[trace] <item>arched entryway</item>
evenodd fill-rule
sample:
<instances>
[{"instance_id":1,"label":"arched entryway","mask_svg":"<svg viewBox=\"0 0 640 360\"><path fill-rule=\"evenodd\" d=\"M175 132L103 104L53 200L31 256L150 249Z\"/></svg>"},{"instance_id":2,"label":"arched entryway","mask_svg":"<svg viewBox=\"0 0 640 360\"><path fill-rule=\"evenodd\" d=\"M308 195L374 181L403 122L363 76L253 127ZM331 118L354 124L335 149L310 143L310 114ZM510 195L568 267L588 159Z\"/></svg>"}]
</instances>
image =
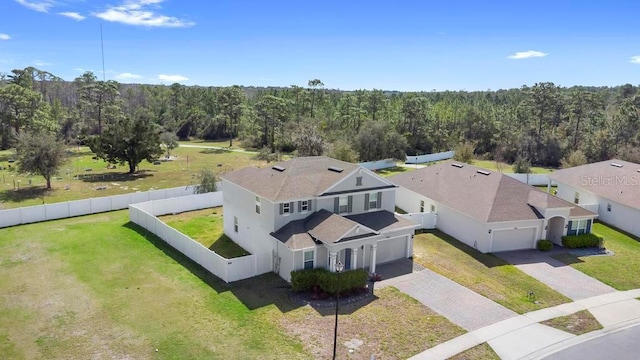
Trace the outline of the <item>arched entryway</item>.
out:
<instances>
[{"instance_id":1,"label":"arched entryway","mask_svg":"<svg viewBox=\"0 0 640 360\"><path fill-rule=\"evenodd\" d=\"M565 224L565 219L559 216L555 216L548 220L547 227L547 235L546 239L550 240L556 244L561 245L562 243L562 237L564 232Z\"/></svg>"}]
</instances>

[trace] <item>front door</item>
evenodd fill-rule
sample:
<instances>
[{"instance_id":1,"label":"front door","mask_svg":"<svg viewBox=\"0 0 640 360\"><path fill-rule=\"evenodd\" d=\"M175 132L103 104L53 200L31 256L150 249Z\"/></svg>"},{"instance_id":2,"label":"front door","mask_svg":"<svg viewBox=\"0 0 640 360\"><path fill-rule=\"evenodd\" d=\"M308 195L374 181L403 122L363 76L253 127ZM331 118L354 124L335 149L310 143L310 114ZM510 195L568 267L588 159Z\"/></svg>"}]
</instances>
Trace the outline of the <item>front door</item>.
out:
<instances>
[{"instance_id":1,"label":"front door","mask_svg":"<svg viewBox=\"0 0 640 360\"><path fill-rule=\"evenodd\" d=\"M352 249L348 248L344 250L345 254L344 261L344 269L346 270L350 270L351 268Z\"/></svg>"}]
</instances>

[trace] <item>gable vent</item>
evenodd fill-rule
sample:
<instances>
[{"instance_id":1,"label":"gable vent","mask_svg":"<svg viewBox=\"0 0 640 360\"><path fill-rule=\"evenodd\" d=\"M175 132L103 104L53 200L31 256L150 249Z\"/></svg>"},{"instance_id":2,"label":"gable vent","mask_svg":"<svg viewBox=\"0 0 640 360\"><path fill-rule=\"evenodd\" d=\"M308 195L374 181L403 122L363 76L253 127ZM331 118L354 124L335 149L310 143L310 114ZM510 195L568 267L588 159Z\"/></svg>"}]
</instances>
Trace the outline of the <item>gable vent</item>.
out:
<instances>
[{"instance_id":1,"label":"gable vent","mask_svg":"<svg viewBox=\"0 0 640 360\"><path fill-rule=\"evenodd\" d=\"M452 163L451 165L458 168L461 168L465 165L458 163Z\"/></svg>"},{"instance_id":2,"label":"gable vent","mask_svg":"<svg viewBox=\"0 0 640 360\"><path fill-rule=\"evenodd\" d=\"M332 172L340 173L344 171L344 169L338 167L332 166L327 169L330 171L334 171Z\"/></svg>"},{"instance_id":3,"label":"gable vent","mask_svg":"<svg viewBox=\"0 0 640 360\"><path fill-rule=\"evenodd\" d=\"M611 163L611 166L618 167L618 168L622 168L623 166L622 164L616 163Z\"/></svg>"},{"instance_id":4,"label":"gable vent","mask_svg":"<svg viewBox=\"0 0 640 360\"><path fill-rule=\"evenodd\" d=\"M276 165L271 168L277 171L281 172L285 171L285 168L279 165Z\"/></svg>"},{"instance_id":5,"label":"gable vent","mask_svg":"<svg viewBox=\"0 0 640 360\"><path fill-rule=\"evenodd\" d=\"M489 171L481 170L477 170L477 173L484 175L490 175L490 172Z\"/></svg>"}]
</instances>

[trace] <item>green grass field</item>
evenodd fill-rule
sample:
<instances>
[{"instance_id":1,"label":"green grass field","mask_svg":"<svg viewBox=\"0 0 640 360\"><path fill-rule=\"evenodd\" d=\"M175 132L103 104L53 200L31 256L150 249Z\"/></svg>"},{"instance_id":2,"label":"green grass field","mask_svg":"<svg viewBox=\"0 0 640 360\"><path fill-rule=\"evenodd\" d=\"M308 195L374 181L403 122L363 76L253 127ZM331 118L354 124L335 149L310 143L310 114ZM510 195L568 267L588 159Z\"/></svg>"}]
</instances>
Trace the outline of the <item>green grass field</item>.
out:
<instances>
[{"instance_id":1,"label":"green grass field","mask_svg":"<svg viewBox=\"0 0 640 360\"><path fill-rule=\"evenodd\" d=\"M0 152L0 164L3 168L0 172L0 207L10 208L73 200L165 188L183 186L199 183L198 175L201 169L210 169L218 173L222 173L253 165L262 167L266 163L254 159L252 154L212 149L179 147L171 153L177 158L171 161L162 161L160 165L154 165L145 161L140 164L140 170L137 174L128 175L126 165L109 170L105 161L92 159L93 155L87 147L70 148L69 160L52 182L53 191L45 191L45 179L39 175L31 177L19 174L15 170L15 163L7 162L16 156L11 150ZM8 169L10 164L14 170Z\"/></svg>"},{"instance_id":2,"label":"green grass field","mask_svg":"<svg viewBox=\"0 0 640 360\"><path fill-rule=\"evenodd\" d=\"M6 228L0 232L0 354L6 359L83 359L92 358L143 359L289 359L330 358L332 350L334 312L332 306L313 308L291 300L287 283L273 273L226 285L155 237L129 222L126 210L101 214ZM463 330L411 298L392 288L376 289L376 297L370 302L341 306L338 339L338 359L369 359L373 353L379 358L407 358L437 344L463 334ZM343 343L353 339L364 341L359 349L350 355Z\"/></svg>"},{"instance_id":3,"label":"green grass field","mask_svg":"<svg viewBox=\"0 0 640 360\"><path fill-rule=\"evenodd\" d=\"M569 302L569 299L497 257L491 254L484 254L439 231L435 230L416 235L414 239L414 261L518 313L524 313ZM528 299L527 295L529 291L533 291L536 295L537 304Z\"/></svg>"},{"instance_id":4,"label":"green grass field","mask_svg":"<svg viewBox=\"0 0 640 360\"><path fill-rule=\"evenodd\" d=\"M633 237L603 223L595 223L592 228L592 232L605 237L605 247L613 252L614 256L598 256L578 257L568 253L556 255L555 257L578 270L619 290L627 290L640 288L640 276L638 276L638 269L640 269L640 243L638 239Z\"/></svg>"},{"instance_id":5,"label":"green grass field","mask_svg":"<svg viewBox=\"0 0 640 360\"><path fill-rule=\"evenodd\" d=\"M220 255L228 259L248 255L247 251L235 243L228 237L224 234L223 223L223 207L217 207L215 208L186 212L174 215L165 215L159 217L162 221L186 235L197 241L206 247Z\"/></svg>"}]
</instances>

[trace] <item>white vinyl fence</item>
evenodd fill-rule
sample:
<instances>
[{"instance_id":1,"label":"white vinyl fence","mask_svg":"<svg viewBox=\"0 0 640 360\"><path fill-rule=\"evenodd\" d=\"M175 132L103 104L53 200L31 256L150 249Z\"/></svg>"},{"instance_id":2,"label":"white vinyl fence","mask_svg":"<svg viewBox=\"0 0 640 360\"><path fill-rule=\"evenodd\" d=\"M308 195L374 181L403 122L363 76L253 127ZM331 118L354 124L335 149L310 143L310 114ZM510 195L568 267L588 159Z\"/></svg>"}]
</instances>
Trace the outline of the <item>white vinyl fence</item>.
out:
<instances>
[{"instance_id":1,"label":"white vinyl fence","mask_svg":"<svg viewBox=\"0 0 640 360\"><path fill-rule=\"evenodd\" d=\"M437 224L437 217L436 213L412 213L402 214L396 213L396 215L414 222L421 225L421 229L435 229Z\"/></svg>"},{"instance_id":2,"label":"white vinyl fence","mask_svg":"<svg viewBox=\"0 0 640 360\"><path fill-rule=\"evenodd\" d=\"M227 259L210 250L201 244L159 220L156 216L219 206L223 203L222 191L218 192L186 196L146 202L129 205L129 212L130 220L156 235L172 247L203 267L208 271L228 283L252 277L257 275L255 255L249 255L237 258Z\"/></svg>"},{"instance_id":3,"label":"white vinyl fence","mask_svg":"<svg viewBox=\"0 0 640 360\"><path fill-rule=\"evenodd\" d=\"M391 168L397 166L396 161L393 159L386 159L384 160L374 161L358 163L358 165L363 167L369 170L378 170L382 169Z\"/></svg>"},{"instance_id":4,"label":"white vinyl fence","mask_svg":"<svg viewBox=\"0 0 640 360\"><path fill-rule=\"evenodd\" d=\"M430 162L448 159L453 158L454 154L454 151L447 151L445 152L414 156L407 156L405 163L408 164L417 164Z\"/></svg>"},{"instance_id":5,"label":"white vinyl fence","mask_svg":"<svg viewBox=\"0 0 640 360\"><path fill-rule=\"evenodd\" d=\"M98 213L125 209L131 204L149 201L169 198L180 197L193 194L193 186L184 186L180 187L140 192L111 196L56 203L18 208L12 209L0 210L0 228L23 224L39 222Z\"/></svg>"},{"instance_id":6,"label":"white vinyl fence","mask_svg":"<svg viewBox=\"0 0 640 360\"><path fill-rule=\"evenodd\" d=\"M548 185L549 180L549 176L546 174L531 174L509 173L504 174L508 176L518 180L524 183L535 186L544 186ZM556 186L557 184L554 180L551 183L552 186Z\"/></svg>"}]
</instances>

